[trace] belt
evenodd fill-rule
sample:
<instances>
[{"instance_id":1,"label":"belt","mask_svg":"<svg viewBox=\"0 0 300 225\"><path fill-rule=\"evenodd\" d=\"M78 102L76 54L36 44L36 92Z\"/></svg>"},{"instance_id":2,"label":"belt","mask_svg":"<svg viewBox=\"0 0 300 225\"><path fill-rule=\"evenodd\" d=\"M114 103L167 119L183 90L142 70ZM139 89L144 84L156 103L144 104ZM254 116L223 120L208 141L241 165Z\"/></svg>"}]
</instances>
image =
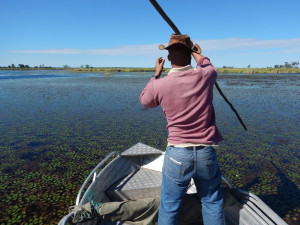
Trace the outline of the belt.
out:
<instances>
[{"instance_id":1,"label":"belt","mask_svg":"<svg viewBox=\"0 0 300 225\"><path fill-rule=\"evenodd\" d=\"M208 146L191 146L189 147L184 147L188 150L200 150Z\"/></svg>"},{"instance_id":2,"label":"belt","mask_svg":"<svg viewBox=\"0 0 300 225\"><path fill-rule=\"evenodd\" d=\"M208 146L191 146L189 147L181 147L186 149L189 150L200 150ZM174 147L176 146L170 145L170 147Z\"/></svg>"}]
</instances>

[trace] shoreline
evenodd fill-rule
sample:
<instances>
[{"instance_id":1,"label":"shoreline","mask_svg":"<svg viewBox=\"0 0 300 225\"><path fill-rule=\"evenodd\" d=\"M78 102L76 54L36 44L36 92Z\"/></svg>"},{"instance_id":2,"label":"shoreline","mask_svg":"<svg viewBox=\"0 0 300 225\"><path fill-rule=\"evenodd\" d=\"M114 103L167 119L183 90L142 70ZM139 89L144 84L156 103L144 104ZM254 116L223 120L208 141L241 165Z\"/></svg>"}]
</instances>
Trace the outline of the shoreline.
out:
<instances>
[{"instance_id":1,"label":"shoreline","mask_svg":"<svg viewBox=\"0 0 300 225\"><path fill-rule=\"evenodd\" d=\"M49 68L16 68L0 67L0 70L22 70L26 71L35 70L33 71L42 70L63 70L71 72L102 72L108 74L106 75L110 75L110 73L123 72L155 72L155 68L146 68L124 67L104 67L82 68L61 68L57 67ZM300 74L300 68L217 68L218 73L227 74ZM166 68L165 67L164 72L168 72L171 68Z\"/></svg>"}]
</instances>

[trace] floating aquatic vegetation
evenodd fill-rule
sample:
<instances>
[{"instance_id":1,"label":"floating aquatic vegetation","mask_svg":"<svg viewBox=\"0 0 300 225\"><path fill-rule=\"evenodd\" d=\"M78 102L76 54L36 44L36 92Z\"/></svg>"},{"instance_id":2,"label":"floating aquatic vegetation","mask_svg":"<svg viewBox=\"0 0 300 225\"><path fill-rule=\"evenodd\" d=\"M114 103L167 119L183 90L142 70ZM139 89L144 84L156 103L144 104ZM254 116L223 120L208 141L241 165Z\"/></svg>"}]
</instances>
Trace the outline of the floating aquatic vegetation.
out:
<instances>
[{"instance_id":1,"label":"floating aquatic vegetation","mask_svg":"<svg viewBox=\"0 0 300 225\"><path fill-rule=\"evenodd\" d=\"M75 203L76 194L89 172L109 153L115 150L124 150L140 141L164 151L166 144L166 121L160 108L146 109L139 104L138 96L148 81L147 74L139 78L129 76L124 78L113 75L100 77L90 75L66 78L28 79L10 81L6 80L0 83L1 102L0 141L0 193L3 197L0 202L0 223L11 224L26 222L23 224L55 224L67 213L67 208ZM300 219L299 197L300 133L300 103L294 99L299 99L299 77L295 76L221 75L219 79L219 85L243 118L249 129L246 133L229 108L216 92L214 101L218 125L225 139L217 150L222 172L237 187L250 190L263 199L270 207L290 224L298 224Z\"/></svg>"}]
</instances>

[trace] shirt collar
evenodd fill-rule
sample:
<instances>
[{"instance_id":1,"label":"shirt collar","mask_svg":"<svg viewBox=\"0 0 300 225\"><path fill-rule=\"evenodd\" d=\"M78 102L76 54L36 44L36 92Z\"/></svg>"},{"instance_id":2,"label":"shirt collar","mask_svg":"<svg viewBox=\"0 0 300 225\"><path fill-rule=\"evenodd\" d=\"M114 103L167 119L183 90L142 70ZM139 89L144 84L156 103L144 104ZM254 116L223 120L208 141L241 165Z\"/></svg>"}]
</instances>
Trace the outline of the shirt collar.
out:
<instances>
[{"instance_id":1,"label":"shirt collar","mask_svg":"<svg viewBox=\"0 0 300 225\"><path fill-rule=\"evenodd\" d=\"M168 74L175 72L180 72L185 71L191 69L192 69L194 68L190 65L188 65L183 67L177 68L172 68L169 72Z\"/></svg>"}]
</instances>

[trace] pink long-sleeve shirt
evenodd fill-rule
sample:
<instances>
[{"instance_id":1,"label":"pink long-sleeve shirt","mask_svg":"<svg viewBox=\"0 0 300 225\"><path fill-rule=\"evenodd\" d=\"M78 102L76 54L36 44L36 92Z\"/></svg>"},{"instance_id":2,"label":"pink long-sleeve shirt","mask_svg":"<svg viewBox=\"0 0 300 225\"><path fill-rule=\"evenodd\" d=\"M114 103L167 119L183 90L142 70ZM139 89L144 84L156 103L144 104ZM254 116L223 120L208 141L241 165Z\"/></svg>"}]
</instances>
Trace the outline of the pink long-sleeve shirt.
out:
<instances>
[{"instance_id":1,"label":"pink long-sleeve shirt","mask_svg":"<svg viewBox=\"0 0 300 225\"><path fill-rule=\"evenodd\" d=\"M175 68L171 69L168 75L160 79L151 78L149 82L140 95L140 101L142 105L149 108L153 108L161 105L162 109L167 121L168 139L168 144L175 145L190 143L197 144L206 144L211 145L216 144L223 139L216 125L214 108L212 103L213 97L213 87L217 77L217 73L215 69L208 58L204 57L197 62L197 67L187 66L180 68Z\"/></svg>"}]
</instances>

